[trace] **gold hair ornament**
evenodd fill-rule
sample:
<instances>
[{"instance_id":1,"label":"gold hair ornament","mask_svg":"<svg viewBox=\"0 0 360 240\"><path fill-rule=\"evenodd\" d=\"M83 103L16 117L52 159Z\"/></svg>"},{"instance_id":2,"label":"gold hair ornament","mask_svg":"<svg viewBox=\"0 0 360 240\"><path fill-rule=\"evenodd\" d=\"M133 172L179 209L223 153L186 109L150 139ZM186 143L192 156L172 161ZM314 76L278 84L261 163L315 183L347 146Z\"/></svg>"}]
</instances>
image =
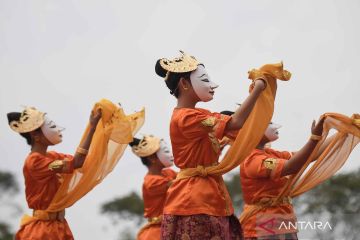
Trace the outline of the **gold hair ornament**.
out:
<instances>
[{"instance_id":1,"label":"gold hair ornament","mask_svg":"<svg viewBox=\"0 0 360 240\"><path fill-rule=\"evenodd\" d=\"M139 157L146 157L151 155L157 152L160 148L160 139L151 135L145 135L140 141L138 145L137 145L132 146L132 152Z\"/></svg>"},{"instance_id":2,"label":"gold hair ornament","mask_svg":"<svg viewBox=\"0 0 360 240\"><path fill-rule=\"evenodd\" d=\"M25 133L33 131L37 129L43 125L45 118L45 113L38 111L36 108L32 107L26 107L21 114L20 119L17 121L12 121L10 122L10 126L12 130L18 133Z\"/></svg>"},{"instance_id":3,"label":"gold hair ornament","mask_svg":"<svg viewBox=\"0 0 360 240\"><path fill-rule=\"evenodd\" d=\"M178 73L190 72L196 70L199 63L196 59L196 58L187 54L180 50L181 56L172 60L171 60L164 58L160 60L160 64L162 68L166 70L167 72L165 79L166 81L168 78L169 72Z\"/></svg>"}]
</instances>

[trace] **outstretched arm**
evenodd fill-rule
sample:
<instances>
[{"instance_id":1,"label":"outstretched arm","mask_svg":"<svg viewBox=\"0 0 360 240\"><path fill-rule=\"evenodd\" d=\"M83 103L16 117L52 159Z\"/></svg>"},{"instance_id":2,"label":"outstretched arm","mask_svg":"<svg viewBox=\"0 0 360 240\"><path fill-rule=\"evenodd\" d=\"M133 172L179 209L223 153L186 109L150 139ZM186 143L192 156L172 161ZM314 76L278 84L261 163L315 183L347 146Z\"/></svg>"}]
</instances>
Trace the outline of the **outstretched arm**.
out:
<instances>
[{"instance_id":1,"label":"outstretched arm","mask_svg":"<svg viewBox=\"0 0 360 240\"><path fill-rule=\"evenodd\" d=\"M266 85L265 81L261 79L257 79L256 81L255 79L254 87L250 94L237 110L235 112L232 116L232 119L227 123L226 127L226 131L237 130L241 129L251 112L255 105L256 101L260 95L263 90L265 89Z\"/></svg>"},{"instance_id":2,"label":"outstretched arm","mask_svg":"<svg viewBox=\"0 0 360 240\"><path fill-rule=\"evenodd\" d=\"M81 168L83 165L86 158L87 153L91 144L94 133L99 120L100 120L102 114L100 108L96 113L92 112L91 113L89 123L90 125L90 129L85 139L82 143L78 148L74 156L74 168Z\"/></svg>"},{"instance_id":3,"label":"outstretched arm","mask_svg":"<svg viewBox=\"0 0 360 240\"><path fill-rule=\"evenodd\" d=\"M317 124L315 124L315 120L313 121L312 126L311 133L312 131L312 136L304 146L298 151L285 163L281 176L285 176L297 173L302 167L310 156L317 144L320 139L321 134L322 135L324 119L323 117ZM315 137L319 135L319 138Z\"/></svg>"}]
</instances>

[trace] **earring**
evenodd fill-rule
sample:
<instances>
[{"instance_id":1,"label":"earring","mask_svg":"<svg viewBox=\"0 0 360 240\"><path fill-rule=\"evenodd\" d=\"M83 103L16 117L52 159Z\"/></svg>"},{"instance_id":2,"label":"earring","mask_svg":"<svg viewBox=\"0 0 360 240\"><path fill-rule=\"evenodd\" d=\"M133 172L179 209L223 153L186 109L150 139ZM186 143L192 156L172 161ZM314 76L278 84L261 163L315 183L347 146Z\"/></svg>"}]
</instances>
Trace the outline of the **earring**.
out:
<instances>
[{"instance_id":1,"label":"earring","mask_svg":"<svg viewBox=\"0 0 360 240\"><path fill-rule=\"evenodd\" d=\"M188 90L188 88L187 87L183 87L184 90Z\"/></svg>"}]
</instances>

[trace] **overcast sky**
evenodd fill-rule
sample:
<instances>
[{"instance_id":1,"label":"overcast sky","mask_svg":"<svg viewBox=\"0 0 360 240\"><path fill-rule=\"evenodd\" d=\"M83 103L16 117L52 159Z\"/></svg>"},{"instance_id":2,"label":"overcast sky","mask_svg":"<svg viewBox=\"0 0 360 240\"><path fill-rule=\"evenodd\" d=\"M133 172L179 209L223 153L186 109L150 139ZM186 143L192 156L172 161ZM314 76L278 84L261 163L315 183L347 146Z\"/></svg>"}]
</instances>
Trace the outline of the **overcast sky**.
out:
<instances>
[{"instance_id":1,"label":"overcast sky","mask_svg":"<svg viewBox=\"0 0 360 240\"><path fill-rule=\"evenodd\" d=\"M66 127L63 143L50 149L68 153L74 153L87 122L90 110L95 102L104 97L121 103L127 113L146 107L146 121L139 133L154 134L169 140L168 126L172 110L176 103L163 82L154 72L154 66L157 59L163 57L176 57L180 48L204 63L212 80L220 85L212 102L198 105L214 111L232 110L246 98L249 82L246 71L264 64L283 60L285 67L293 73L292 81L279 83L273 121L284 126L280 130L280 138L272 147L284 150L297 150L305 143L310 134L311 121L326 112L336 112L351 115L359 110L360 3L356 0L337 1L327 0L231 1L189 0L175 1L159 0L147 1L35 0L31 1L9 0L0 0L0 120L0 169L14 172L19 183L23 183L22 166L29 149L24 140L8 128L6 113L12 111L22 111L21 105L34 106L47 113L57 124ZM147 170L128 148L116 169L94 190L67 211L67 218L76 239L114 239L115 231L106 217L98 215L100 204L133 190L140 191L143 177ZM358 147L341 171L351 170L360 166L360 152ZM23 187L15 200L26 210ZM20 216L13 220L15 229Z\"/></svg>"}]
</instances>

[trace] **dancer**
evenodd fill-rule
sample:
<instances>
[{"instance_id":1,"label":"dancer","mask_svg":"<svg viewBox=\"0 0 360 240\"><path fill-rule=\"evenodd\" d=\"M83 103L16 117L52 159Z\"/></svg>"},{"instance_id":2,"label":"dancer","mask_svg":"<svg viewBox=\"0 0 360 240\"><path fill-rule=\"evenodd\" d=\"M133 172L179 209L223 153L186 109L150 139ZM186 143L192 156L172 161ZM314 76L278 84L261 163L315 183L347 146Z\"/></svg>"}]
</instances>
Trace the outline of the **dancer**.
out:
<instances>
[{"instance_id":1,"label":"dancer","mask_svg":"<svg viewBox=\"0 0 360 240\"><path fill-rule=\"evenodd\" d=\"M144 178L142 191L144 203L144 217L148 219L148 223L140 230L137 236L137 240L160 240L161 236L161 225L164 203L165 205L166 194L167 190L172 183L172 182L176 177L176 172L169 168L173 165L173 157L165 141L156 137L150 135L146 135L142 139L134 138L133 142L129 143L132 148L133 153L140 158L143 164L147 167L148 171Z\"/></svg>"},{"instance_id":2,"label":"dancer","mask_svg":"<svg viewBox=\"0 0 360 240\"><path fill-rule=\"evenodd\" d=\"M63 240L74 239L70 229L65 219L65 208L70 207L96 186L113 170L123 153L127 144L132 140L134 135L144 123L144 110L127 116L120 107L105 99L103 99L94 105L89 122L74 156L53 151L47 151L49 146L56 145L62 141L62 129L58 126L45 114L33 108L27 108L22 112L12 112L7 115L10 127L24 138L31 147L31 151L25 161L23 170L25 181L25 192L28 205L32 210L32 216L24 215L21 220L20 229L17 233L15 239L42 239Z\"/></svg>"},{"instance_id":3,"label":"dancer","mask_svg":"<svg viewBox=\"0 0 360 240\"><path fill-rule=\"evenodd\" d=\"M295 226L296 218L290 198L285 197L277 202L277 204L273 204L285 186L288 180L288 176L296 173L300 170L315 148L322 135L324 118L317 123L313 122L311 129L311 136L307 142L300 150L295 153L284 151L278 151L265 146L279 138L279 134L278 130L281 126L271 122L257 147L244 162L240 165L240 176L244 202L245 202L243 215L240 218L246 240L267 239L297 239L297 230L293 227L280 228L281 223L287 226ZM264 207L260 210L253 213L250 209L257 205ZM324 149L328 144L323 145Z\"/></svg>"},{"instance_id":4,"label":"dancer","mask_svg":"<svg viewBox=\"0 0 360 240\"><path fill-rule=\"evenodd\" d=\"M228 193L221 176L207 175L205 168L217 165L220 152L220 146L218 140L228 133L239 130L244 124L251 112L259 96L266 86L265 78L255 79L251 93L231 117L217 113L212 113L206 109L196 108L196 104L201 101L206 102L212 100L216 89L218 85L212 82L203 64L200 63L193 57L183 53L181 57L173 60L161 59L157 61L155 70L158 75L165 78L165 82L170 91L177 99L177 105L174 109L170 125L170 136L176 165L183 172L188 169L194 169L196 174L178 178L173 183L169 189L165 205L162 226L162 239L189 239L193 240L220 239L240 239L242 234L239 222L233 215L233 207Z\"/></svg>"},{"instance_id":5,"label":"dancer","mask_svg":"<svg viewBox=\"0 0 360 240\"><path fill-rule=\"evenodd\" d=\"M291 199L317 186L335 174L344 164L360 140L360 114L354 114L350 117L337 113L325 113L320 118L316 125L314 120L311 130L312 134L308 142L304 145L302 149L295 153L287 152L281 152L268 148L263 147L268 143L278 139L278 131L279 125L271 123L265 133L263 139L259 142L258 146L241 165L240 169L241 181L245 203L244 210L240 217L240 221L244 227L245 237L248 239L297 239L296 229L293 228L296 218L291 203ZM329 134L330 130L335 134Z\"/></svg>"},{"instance_id":6,"label":"dancer","mask_svg":"<svg viewBox=\"0 0 360 240\"><path fill-rule=\"evenodd\" d=\"M96 128L97 124L101 117L101 111L91 113L90 118L90 130L86 137L84 143L79 146L74 156L53 151L47 151L48 147L54 145L59 144L62 140L62 128L60 127L45 114L33 108L27 108L22 112L12 112L7 114L9 124L12 129L26 139L27 144L31 146L31 152L26 158L23 170L25 181L26 198L29 208L33 209L33 216L41 218L43 220L34 221L22 227L16 234L16 239L74 239L71 231L65 218L65 210L57 212L48 212L44 211L48 206L60 186L60 181L58 173L72 173L74 169L81 168L83 165Z\"/></svg>"}]
</instances>

